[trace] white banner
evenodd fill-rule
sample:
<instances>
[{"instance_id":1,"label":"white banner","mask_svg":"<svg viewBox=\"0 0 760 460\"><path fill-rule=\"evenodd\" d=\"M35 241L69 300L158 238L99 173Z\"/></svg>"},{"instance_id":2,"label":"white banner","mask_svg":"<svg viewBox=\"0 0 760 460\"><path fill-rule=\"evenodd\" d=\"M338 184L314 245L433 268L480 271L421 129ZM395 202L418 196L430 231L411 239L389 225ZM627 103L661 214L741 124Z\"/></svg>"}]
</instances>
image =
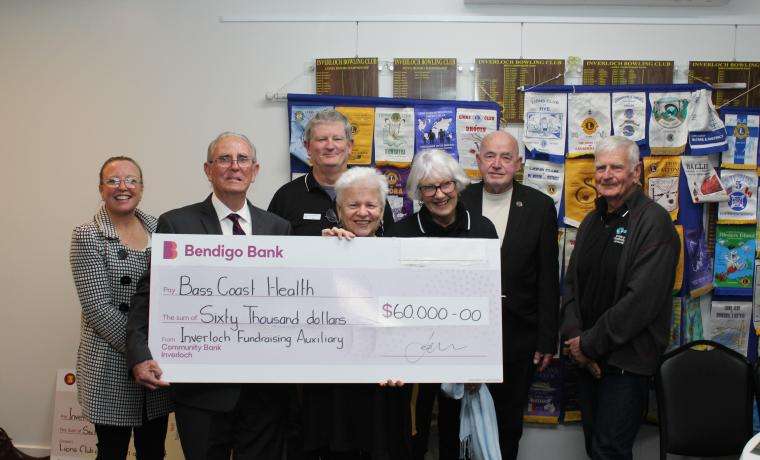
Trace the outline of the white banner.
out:
<instances>
[{"instance_id":1,"label":"white banner","mask_svg":"<svg viewBox=\"0 0 760 460\"><path fill-rule=\"evenodd\" d=\"M597 143L611 134L610 93L573 93L568 95L568 156L570 157L593 154Z\"/></svg>"},{"instance_id":2,"label":"white banner","mask_svg":"<svg viewBox=\"0 0 760 460\"><path fill-rule=\"evenodd\" d=\"M718 212L718 222L729 224L755 224L756 220L758 177L755 171L737 170L732 170L723 168L720 173L721 182L725 185L728 197L727 201L719 203Z\"/></svg>"},{"instance_id":3,"label":"white banner","mask_svg":"<svg viewBox=\"0 0 760 460\"><path fill-rule=\"evenodd\" d=\"M690 110L691 93L687 92L653 93L649 94L651 110L649 125L649 143L652 155L679 155L683 153L688 139L688 115Z\"/></svg>"},{"instance_id":4,"label":"white banner","mask_svg":"<svg viewBox=\"0 0 760 460\"><path fill-rule=\"evenodd\" d=\"M745 356L747 355L748 347L748 341L751 324L752 310L752 301L713 301L710 313L710 328L709 339L722 344Z\"/></svg>"},{"instance_id":5,"label":"white banner","mask_svg":"<svg viewBox=\"0 0 760 460\"><path fill-rule=\"evenodd\" d=\"M527 92L524 97L524 130L523 141L526 149L533 153L543 153L563 158L565 153L567 105L567 93L535 93Z\"/></svg>"},{"instance_id":6,"label":"white banner","mask_svg":"<svg viewBox=\"0 0 760 460\"><path fill-rule=\"evenodd\" d=\"M391 378L411 382L494 382L502 379L501 302L499 247L497 239L429 239L357 238L350 242L327 237L180 235L155 234L153 239L149 346L169 382L380 382Z\"/></svg>"},{"instance_id":7,"label":"white banner","mask_svg":"<svg viewBox=\"0 0 760 460\"><path fill-rule=\"evenodd\" d=\"M686 175L688 185L693 203L714 202L724 202L728 200L728 196L725 189L715 169L711 164L710 158L706 155L702 156L687 156L685 155L681 157L682 167Z\"/></svg>"},{"instance_id":8,"label":"white banner","mask_svg":"<svg viewBox=\"0 0 760 460\"><path fill-rule=\"evenodd\" d=\"M414 108L396 108L376 107L375 112L375 134L374 138L375 162L379 165L388 164L406 167L412 162L414 155L414 143L415 139L414 124Z\"/></svg>"},{"instance_id":9,"label":"white banner","mask_svg":"<svg viewBox=\"0 0 760 460\"><path fill-rule=\"evenodd\" d=\"M460 165L463 167L470 177L479 178L480 175L475 156L478 152L484 137L497 129L497 112L494 110L461 108L457 108L456 117L457 150L458 152Z\"/></svg>"},{"instance_id":10,"label":"white banner","mask_svg":"<svg viewBox=\"0 0 760 460\"><path fill-rule=\"evenodd\" d=\"M564 164L560 164L546 161L527 159L524 165L523 184L534 188L548 195L554 202L558 214L563 191L564 177Z\"/></svg>"},{"instance_id":11,"label":"white banner","mask_svg":"<svg viewBox=\"0 0 760 460\"><path fill-rule=\"evenodd\" d=\"M642 92L621 92L612 94L612 113L614 134L618 136L623 136L635 142L642 140L646 137L646 93Z\"/></svg>"}]
</instances>

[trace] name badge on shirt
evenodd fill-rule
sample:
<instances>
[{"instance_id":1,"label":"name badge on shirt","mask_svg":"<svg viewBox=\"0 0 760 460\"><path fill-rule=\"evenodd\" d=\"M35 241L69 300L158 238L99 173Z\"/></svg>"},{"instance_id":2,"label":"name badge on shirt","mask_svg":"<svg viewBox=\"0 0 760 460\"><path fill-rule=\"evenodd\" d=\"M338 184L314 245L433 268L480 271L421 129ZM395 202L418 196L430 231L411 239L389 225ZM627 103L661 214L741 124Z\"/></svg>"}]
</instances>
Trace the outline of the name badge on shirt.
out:
<instances>
[{"instance_id":1,"label":"name badge on shirt","mask_svg":"<svg viewBox=\"0 0 760 460\"><path fill-rule=\"evenodd\" d=\"M613 239L613 243L616 243L622 245L624 244L626 239L627 229L623 227L618 227L615 232L616 233Z\"/></svg>"},{"instance_id":2,"label":"name badge on shirt","mask_svg":"<svg viewBox=\"0 0 760 460\"><path fill-rule=\"evenodd\" d=\"M321 220L321 214L315 213L304 213L303 218L305 220Z\"/></svg>"}]
</instances>

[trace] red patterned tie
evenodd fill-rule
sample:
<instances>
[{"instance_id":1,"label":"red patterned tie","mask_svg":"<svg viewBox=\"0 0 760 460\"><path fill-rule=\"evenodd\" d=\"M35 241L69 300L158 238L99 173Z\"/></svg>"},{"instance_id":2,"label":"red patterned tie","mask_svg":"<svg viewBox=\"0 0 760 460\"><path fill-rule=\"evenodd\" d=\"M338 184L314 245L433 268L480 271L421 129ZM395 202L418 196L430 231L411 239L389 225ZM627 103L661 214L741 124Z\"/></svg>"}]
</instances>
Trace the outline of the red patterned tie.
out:
<instances>
[{"instance_id":1,"label":"red patterned tie","mask_svg":"<svg viewBox=\"0 0 760 460\"><path fill-rule=\"evenodd\" d=\"M246 234L242 228L239 221L241 217L236 213L232 213L227 216L233 223L233 235L244 235Z\"/></svg>"}]
</instances>

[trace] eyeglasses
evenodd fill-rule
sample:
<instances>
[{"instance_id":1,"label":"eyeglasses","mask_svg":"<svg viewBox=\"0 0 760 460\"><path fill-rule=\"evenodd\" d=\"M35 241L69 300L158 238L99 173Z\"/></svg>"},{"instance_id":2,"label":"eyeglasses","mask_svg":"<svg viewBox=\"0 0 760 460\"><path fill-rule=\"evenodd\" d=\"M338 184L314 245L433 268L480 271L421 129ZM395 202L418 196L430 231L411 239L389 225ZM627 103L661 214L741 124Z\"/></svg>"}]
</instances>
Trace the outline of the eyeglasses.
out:
<instances>
[{"instance_id":1,"label":"eyeglasses","mask_svg":"<svg viewBox=\"0 0 760 460\"><path fill-rule=\"evenodd\" d=\"M456 181L447 181L437 185L421 185L417 187L423 197L431 197L435 195L439 189L444 194L451 193L455 189Z\"/></svg>"},{"instance_id":2,"label":"eyeglasses","mask_svg":"<svg viewBox=\"0 0 760 460\"><path fill-rule=\"evenodd\" d=\"M229 155L223 155L212 160L208 163L216 163L224 168L229 168L235 161L239 168L246 168L252 165L254 162L252 158L245 155L239 155L235 158Z\"/></svg>"},{"instance_id":3,"label":"eyeglasses","mask_svg":"<svg viewBox=\"0 0 760 460\"><path fill-rule=\"evenodd\" d=\"M107 186L113 188L118 188L123 182L126 187L131 189L136 187L140 184L142 184L142 180L132 176L128 176L122 179L118 177L113 177L105 179L102 183Z\"/></svg>"}]
</instances>

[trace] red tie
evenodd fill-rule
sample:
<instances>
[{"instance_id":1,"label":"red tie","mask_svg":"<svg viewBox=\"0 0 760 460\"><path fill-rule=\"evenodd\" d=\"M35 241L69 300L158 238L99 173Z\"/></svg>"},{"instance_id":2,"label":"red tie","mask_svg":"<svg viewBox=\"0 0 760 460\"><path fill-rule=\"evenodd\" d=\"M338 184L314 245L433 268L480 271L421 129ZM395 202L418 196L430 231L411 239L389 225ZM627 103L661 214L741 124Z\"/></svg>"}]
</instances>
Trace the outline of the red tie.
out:
<instances>
[{"instance_id":1,"label":"red tie","mask_svg":"<svg viewBox=\"0 0 760 460\"><path fill-rule=\"evenodd\" d=\"M233 223L233 235L244 235L246 234L242 228L239 222L241 216L235 213L232 213L227 216Z\"/></svg>"}]
</instances>

